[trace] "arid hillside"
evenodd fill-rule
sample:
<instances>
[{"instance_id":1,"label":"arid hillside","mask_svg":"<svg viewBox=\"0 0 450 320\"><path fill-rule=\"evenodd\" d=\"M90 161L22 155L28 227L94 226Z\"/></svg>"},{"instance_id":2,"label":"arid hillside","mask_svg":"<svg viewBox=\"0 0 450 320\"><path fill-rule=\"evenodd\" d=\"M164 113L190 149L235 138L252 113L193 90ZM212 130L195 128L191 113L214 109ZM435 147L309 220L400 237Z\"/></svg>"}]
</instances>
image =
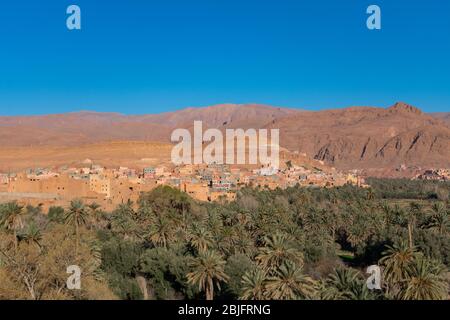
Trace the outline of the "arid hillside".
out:
<instances>
[{"instance_id":1,"label":"arid hillside","mask_svg":"<svg viewBox=\"0 0 450 320\"><path fill-rule=\"evenodd\" d=\"M401 165L427 167L450 167L450 113L426 114L417 108L404 103L398 103L389 108L367 107L355 107L315 112L253 104L243 105L226 104L202 108L189 108L174 112L151 115L125 115L114 113L83 112L40 116L0 117L0 143L3 149L0 155L0 168L46 165L98 157L113 165L132 155L133 162L146 158L168 160L170 156L170 134L174 128L192 128L194 120L202 120L205 127L224 129L229 128L280 128L280 145L291 151L297 151L311 159L320 160L331 166L341 169L394 169ZM135 145L140 142L157 142L158 148Z\"/></svg>"},{"instance_id":2,"label":"arid hillside","mask_svg":"<svg viewBox=\"0 0 450 320\"><path fill-rule=\"evenodd\" d=\"M204 122L205 127L211 127L223 129L228 128L260 128L272 121L301 112L297 110L250 104L246 105L239 105L227 104L202 108L189 108L178 111L153 115L125 115L114 113L81 112L38 116L8 117L0 117L0 145L5 146L39 146L43 145L62 146L69 146L106 141L115 141L119 140L132 141L153 141L170 142L170 136L173 129L178 128L189 128L193 126L194 120L200 120Z\"/></svg>"},{"instance_id":3,"label":"arid hillside","mask_svg":"<svg viewBox=\"0 0 450 320\"><path fill-rule=\"evenodd\" d=\"M76 146L65 146L67 147L55 146L19 147L5 147L0 154L0 172L24 170L28 168L69 165L78 167L85 166L91 161L104 166L116 168L120 166L127 166L137 168L142 168L159 164L170 162L170 154L172 146L168 144L137 141L122 141L118 142L106 142Z\"/></svg>"},{"instance_id":4,"label":"arid hillside","mask_svg":"<svg viewBox=\"0 0 450 320\"><path fill-rule=\"evenodd\" d=\"M393 168L401 165L429 167L450 167L450 128L441 120L423 113L419 109L403 103L398 103L387 109L368 107L362 107L314 112L306 112L277 121L269 126L280 129L281 144L290 150L297 150L303 152L316 159L322 160L339 168L344 169L362 168L364 169Z\"/></svg>"}]
</instances>

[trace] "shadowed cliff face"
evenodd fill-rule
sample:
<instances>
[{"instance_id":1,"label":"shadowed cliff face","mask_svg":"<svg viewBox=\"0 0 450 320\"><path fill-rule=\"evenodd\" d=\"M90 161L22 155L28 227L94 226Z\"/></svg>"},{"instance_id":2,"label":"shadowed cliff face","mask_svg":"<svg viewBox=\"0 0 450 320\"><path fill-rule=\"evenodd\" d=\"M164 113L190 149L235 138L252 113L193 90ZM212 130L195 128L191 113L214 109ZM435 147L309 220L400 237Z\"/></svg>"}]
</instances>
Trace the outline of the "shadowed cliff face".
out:
<instances>
[{"instance_id":1,"label":"shadowed cliff face","mask_svg":"<svg viewBox=\"0 0 450 320\"><path fill-rule=\"evenodd\" d=\"M450 167L450 115L445 113L429 115L405 103L397 103L390 108L360 107L314 112L252 104L248 105L236 105L230 104L201 108L190 108L174 112L154 115L141 115L129 116L113 113L83 112L41 116L19 117L0 117L0 144L4 147L74 146L109 141L146 141L169 142L172 130L176 128L192 128L194 120L202 120L205 128L218 128L222 130L229 128L280 128L280 145L292 151L304 152L310 157L341 169L395 168L402 164L426 167Z\"/></svg>"},{"instance_id":2,"label":"shadowed cliff face","mask_svg":"<svg viewBox=\"0 0 450 320\"><path fill-rule=\"evenodd\" d=\"M282 119L272 127L281 127L282 144L290 150L300 150L317 159L322 160L339 168L349 169L354 168L392 168L404 164L414 166L427 166L450 167L450 128L445 125L443 121L426 114L414 107L403 103L398 103L388 109L372 108L367 107L315 112L306 112L293 117Z\"/></svg>"}]
</instances>

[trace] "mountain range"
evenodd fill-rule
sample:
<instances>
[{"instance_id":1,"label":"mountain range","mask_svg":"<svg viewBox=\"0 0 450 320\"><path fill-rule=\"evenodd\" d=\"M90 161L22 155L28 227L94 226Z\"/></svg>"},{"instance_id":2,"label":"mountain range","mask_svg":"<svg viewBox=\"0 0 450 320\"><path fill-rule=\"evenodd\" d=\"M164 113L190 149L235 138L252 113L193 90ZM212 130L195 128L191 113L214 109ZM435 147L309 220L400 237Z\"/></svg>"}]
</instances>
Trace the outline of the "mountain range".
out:
<instances>
[{"instance_id":1,"label":"mountain range","mask_svg":"<svg viewBox=\"0 0 450 320\"><path fill-rule=\"evenodd\" d=\"M280 145L286 149L304 154L313 159L320 160L339 169L392 169L402 165L423 167L441 167L450 168L450 113L427 114L413 106L400 102L388 108L370 107L356 107L319 111L309 111L254 104L226 104L200 108L189 108L178 111L158 114L138 115L126 115L115 113L82 112L36 116L0 116L0 145L10 148L64 147L76 146L114 141L147 141L169 143L171 132L176 128L192 128L194 120L202 120L205 128L218 128L222 130L229 128L280 128Z\"/></svg>"}]
</instances>

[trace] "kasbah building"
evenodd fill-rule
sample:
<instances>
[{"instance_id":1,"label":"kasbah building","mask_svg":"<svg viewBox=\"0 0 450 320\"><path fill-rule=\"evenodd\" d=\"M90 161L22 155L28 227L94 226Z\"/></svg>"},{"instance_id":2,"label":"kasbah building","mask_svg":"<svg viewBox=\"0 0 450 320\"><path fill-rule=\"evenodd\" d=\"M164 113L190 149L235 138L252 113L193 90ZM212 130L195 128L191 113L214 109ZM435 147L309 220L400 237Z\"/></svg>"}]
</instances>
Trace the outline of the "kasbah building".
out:
<instances>
[{"instance_id":1,"label":"kasbah building","mask_svg":"<svg viewBox=\"0 0 450 320\"><path fill-rule=\"evenodd\" d=\"M97 203L105 210L113 210L119 203L126 203L130 201L137 202L140 192L152 191L156 184L138 184L126 179L112 179L105 176L91 175L87 178L82 178L76 179L66 174L62 174L57 176L42 178L31 177L21 172L15 179L10 181L7 191L10 195L20 199L19 202L23 202L27 204L43 206L44 211L51 206L67 206L70 200L77 198L82 200L86 203Z\"/></svg>"}]
</instances>

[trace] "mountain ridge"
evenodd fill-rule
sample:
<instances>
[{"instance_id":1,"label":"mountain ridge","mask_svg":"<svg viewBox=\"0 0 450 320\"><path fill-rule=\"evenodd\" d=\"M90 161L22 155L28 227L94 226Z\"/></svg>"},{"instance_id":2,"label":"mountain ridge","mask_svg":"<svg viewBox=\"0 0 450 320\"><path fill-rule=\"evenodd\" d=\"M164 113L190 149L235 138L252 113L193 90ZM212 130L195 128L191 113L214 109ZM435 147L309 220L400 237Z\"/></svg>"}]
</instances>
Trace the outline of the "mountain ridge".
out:
<instances>
[{"instance_id":1,"label":"mountain ridge","mask_svg":"<svg viewBox=\"0 0 450 320\"><path fill-rule=\"evenodd\" d=\"M194 120L202 120L205 128L217 128L221 130L232 128L249 129L280 128L280 145L292 151L305 153L310 157L341 169L368 169L393 168L404 165L427 167L450 167L450 113L426 114L418 108L403 102L398 102L388 108L370 107L370 106L314 111L276 107L258 104L224 104L199 108L187 108L176 111L157 114L131 115L109 112L84 111L58 114L27 116L0 116L0 144L5 147L72 146L110 141L151 141L169 143L171 132L176 128L192 129Z\"/></svg>"}]
</instances>

